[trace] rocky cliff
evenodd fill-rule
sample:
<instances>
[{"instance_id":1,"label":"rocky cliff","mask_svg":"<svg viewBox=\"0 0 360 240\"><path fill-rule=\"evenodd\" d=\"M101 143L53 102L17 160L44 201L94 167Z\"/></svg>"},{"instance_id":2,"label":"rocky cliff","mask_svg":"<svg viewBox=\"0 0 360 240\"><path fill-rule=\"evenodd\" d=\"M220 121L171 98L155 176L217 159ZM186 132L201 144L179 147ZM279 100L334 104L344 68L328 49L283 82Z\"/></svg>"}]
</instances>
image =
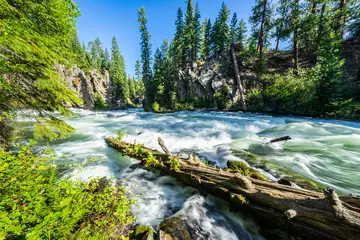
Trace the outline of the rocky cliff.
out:
<instances>
[{"instance_id":1,"label":"rocky cliff","mask_svg":"<svg viewBox=\"0 0 360 240\"><path fill-rule=\"evenodd\" d=\"M187 102L196 99L203 99L211 102L211 106L218 107L219 103L216 96L222 94L222 97L226 96L227 100L233 103L237 102L239 95L236 84L234 68L229 51L216 58L208 59L207 61L192 65L185 70L179 72L179 79L176 83L175 87L177 96L179 102ZM360 38L353 38L345 41L343 46L342 53L345 60L344 71L342 82L342 87L348 92L350 96L359 96L360 101ZM239 66L241 79L246 89L251 89L255 87L260 87L261 81L254 72L255 64L249 56L242 57L238 56L237 61ZM272 52L268 53L268 58L267 69L269 73L284 73L293 67L291 51L282 51L280 52ZM299 60L300 67L307 68L314 66L316 62L316 55L305 55L300 53Z\"/></svg>"},{"instance_id":2,"label":"rocky cliff","mask_svg":"<svg viewBox=\"0 0 360 240\"><path fill-rule=\"evenodd\" d=\"M79 68L72 68L68 69L59 64L58 69L60 75L68 84L70 88L77 92L84 102L83 106L73 106L76 107L83 107L87 109L94 109L95 102L100 98L104 101L110 106L114 106L112 99L112 89L113 91L112 83L110 79L109 74L106 70L100 73L98 70L92 70L85 73L84 71Z\"/></svg>"}]
</instances>

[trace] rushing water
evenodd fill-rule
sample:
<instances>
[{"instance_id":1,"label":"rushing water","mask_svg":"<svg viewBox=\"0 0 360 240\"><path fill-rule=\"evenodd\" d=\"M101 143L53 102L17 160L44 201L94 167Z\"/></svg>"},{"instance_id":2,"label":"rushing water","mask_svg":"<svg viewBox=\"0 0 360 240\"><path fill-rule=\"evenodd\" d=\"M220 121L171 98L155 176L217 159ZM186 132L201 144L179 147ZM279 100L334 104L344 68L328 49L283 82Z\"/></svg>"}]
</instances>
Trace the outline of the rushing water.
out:
<instances>
[{"instance_id":1,"label":"rushing water","mask_svg":"<svg viewBox=\"0 0 360 240\"><path fill-rule=\"evenodd\" d=\"M131 209L137 218L137 222L155 227L165 218L175 214L188 222L200 239L262 239L258 232L258 227L247 217L231 213L225 203L211 196L205 198L192 188L182 186L172 178L165 176L159 176L143 169L134 167L136 160L123 157L116 151L107 147L103 138L116 134L117 130L122 129L127 133L125 141L141 143L148 147L159 149L157 138L162 137L171 152L194 151L209 160L216 162L218 166L225 167L228 160L244 160L233 155L230 149L244 149L282 167L311 179L323 185L332 187L343 193L351 193L360 194L360 123L303 118L277 117L253 114L208 112L180 112L168 114L154 114L137 110L102 112L94 112L83 110L74 110L80 117L67 120L78 131L69 139L56 142L53 146L57 153L69 155L62 161L74 161L79 162L95 157L101 159L81 171L70 173L85 180L90 177L101 176L114 177L129 189L130 194L137 197L139 204ZM290 135L293 139L285 143L267 144L271 138ZM263 171L264 174L275 180L275 177Z\"/></svg>"}]
</instances>

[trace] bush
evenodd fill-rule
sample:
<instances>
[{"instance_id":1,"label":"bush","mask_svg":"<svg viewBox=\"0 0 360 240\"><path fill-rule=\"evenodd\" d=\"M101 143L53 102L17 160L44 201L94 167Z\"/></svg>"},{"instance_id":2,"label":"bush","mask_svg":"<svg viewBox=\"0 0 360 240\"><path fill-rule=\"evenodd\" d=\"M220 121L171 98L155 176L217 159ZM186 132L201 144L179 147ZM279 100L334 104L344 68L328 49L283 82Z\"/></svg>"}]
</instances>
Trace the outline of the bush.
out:
<instances>
[{"instance_id":1,"label":"bush","mask_svg":"<svg viewBox=\"0 0 360 240\"><path fill-rule=\"evenodd\" d=\"M153 111L157 113L160 112L160 105L156 102L155 101L152 105L152 107Z\"/></svg>"},{"instance_id":2,"label":"bush","mask_svg":"<svg viewBox=\"0 0 360 240\"><path fill-rule=\"evenodd\" d=\"M122 141L123 137L127 134L122 130L120 128L117 132L117 139L120 141Z\"/></svg>"},{"instance_id":3,"label":"bush","mask_svg":"<svg viewBox=\"0 0 360 240\"><path fill-rule=\"evenodd\" d=\"M230 107L231 103L231 99L230 97L231 95L229 91L228 87L224 87L226 88L223 88L219 91L215 93L215 99L217 106L218 109L221 110L228 109Z\"/></svg>"},{"instance_id":4,"label":"bush","mask_svg":"<svg viewBox=\"0 0 360 240\"><path fill-rule=\"evenodd\" d=\"M94 98L94 110L108 110L112 109L110 107L105 101L99 93L95 93Z\"/></svg>"},{"instance_id":5,"label":"bush","mask_svg":"<svg viewBox=\"0 0 360 240\"><path fill-rule=\"evenodd\" d=\"M128 235L128 227L135 219L130 213L130 206L135 203L124 196L125 188L112 186L105 179L94 179L87 183L59 178L57 169L53 162L53 152L48 150L41 152L40 155L34 154L30 148L23 146L18 153L11 153L0 149L0 239L108 239Z\"/></svg>"}]
</instances>

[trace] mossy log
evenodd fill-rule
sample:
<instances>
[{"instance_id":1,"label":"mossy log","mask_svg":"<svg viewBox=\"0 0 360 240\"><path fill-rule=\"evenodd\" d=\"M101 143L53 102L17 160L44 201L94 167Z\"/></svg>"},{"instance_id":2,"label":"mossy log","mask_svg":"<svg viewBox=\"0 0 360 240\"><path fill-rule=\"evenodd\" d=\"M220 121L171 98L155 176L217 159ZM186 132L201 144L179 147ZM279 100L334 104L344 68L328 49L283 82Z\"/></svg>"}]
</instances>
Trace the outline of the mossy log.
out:
<instances>
[{"instance_id":1,"label":"mossy log","mask_svg":"<svg viewBox=\"0 0 360 240\"><path fill-rule=\"evenodd\" d=\"M258 223L263 226L283 229L291 234L309 239L359 239L360 233L360 202L358 198L352 196L338 197L333 189L325 189L323 193L261 180L220 169L213 168L196 161L191 161L169 155L135 144L130 144L111 137L105 140L109 146L117 150L124 155L140 160L147 168L160 170L164 174L170 175L187 185L197 188L202 192L209 193L229 202L232 210L250 213Z\"/></svg>"}]
</instances>

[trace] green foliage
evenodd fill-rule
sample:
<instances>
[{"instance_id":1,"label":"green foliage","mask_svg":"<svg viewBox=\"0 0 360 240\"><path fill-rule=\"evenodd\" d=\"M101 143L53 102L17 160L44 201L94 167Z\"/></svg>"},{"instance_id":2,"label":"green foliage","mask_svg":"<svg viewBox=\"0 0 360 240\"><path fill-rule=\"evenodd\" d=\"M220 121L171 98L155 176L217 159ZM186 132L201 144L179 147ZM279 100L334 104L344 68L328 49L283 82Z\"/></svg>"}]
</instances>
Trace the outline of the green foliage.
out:
<instances>
[{"instance_id":1,"label":"green foliage","mask_svg":"<svg viewBox=\"0 0 360 240\"><path fill-rule=\"evenodd\" d=\"M212 55L212 42L211 33L212 27L211 20L209 19L205 19L204 23L203 21L203 26L202 43L202 47L201 58L204 60L208 58Z\"/></svg>"},{"instance_id":2,"label":"green foliage","mask_svg":"<svg viewBox=\"0 0 360 240\"><path fill-rule=\"evenodd\" d=\"M213 26L211 36L212 34L212 40L214 52L216 54L221 53L225 50L228 45L229 47L229 33L230 29L228 25L229 15L230 15L230 11L227 6L223 2L219 13L215 21Z\"/></svg>"},{"instance_id":3,"label":"green foliage","mask_svg":"<svg viewBox=\"0 0 360 240\"><path fill-rule=\"evenodd\" d=\"M154 97L153 94L152 77L152 73L150 64L151 58L151 53L150 34L147 29L147 25L146 12L144 7L142 7L142 8L138 10L138 22L140 23L139 30L140 28L141 38L141 51L142 73L142 79L144 83L145 89L145 93L146 103L152 103ZM143 107L147 108L150 106L145 106Z\"/></svg>"},{"instance_id":4,"label":"green foliage","mask_svg":"<svg viewBox=\"0 0 360 240\"><path fill-rule=\"evenodd\" d=\"M141 144L134 144L134 150L133 148L135 156L139 157L142 156L143 152L143 145Z\"/></svg>"},{"instance_id":5,"label":"green foliage","mask_svg":"<svg viewBox=\"0 0 360 240\"><path fill-rule=\"evenodd\" d=\"M127 134L121 129L120 128L117 132L117 139L118 141L122 141L123 137Z\"/></svg>"},{"instance_id":6,"label":"green foliage","mask_svg":"<svg viewBox=\"0 0 360 240\"><path fill-rule=\"evenodd\" d=\"M94 110L110 110L111 108L105 101L102 96L98 93L95 93L94 98Z\"/></svg>"},{"instance_id":7,"label":"green foliage","mask_svg":"<svg viewBox=\"0 0 360 240\"><path fill-rule=\"evenodd\" d=\"M180 162L175 158L171 156L169 156L168 159L167 163L170 165L170 170L174 170L176 172L180 172L181 166Z\"/></svg>"},{"instance_id":8,"label":"green foliage","mask_svg":"<svg viewBox=\"0 0 360 240\"><path fill-rule=\"evenodd\" d=\"M260 180L267 181L268 179L259 172L249 167L244 163L239 161L228 161L227 164L228 167L231 172L236 172L242 174L240 175L248 176L252 178L258 179Z\"/></svg>"},{"instance_id":9,"label":"green foliage","mask_svg":"<svg viewBox=\"0 0 360 240\"><path fill-rule=\"evenodd\" d=\"M148 152L147 155L147 157L142 159L146 162L145 163L144 166L148 168L151 167L155 167L161 165L159 166L163 166L163 163L161 162L153 156L152 152Z\"/></svg>"},{"instance_id":10,"label":"green foliage","mask_svg":"<svg viewBox=\"0 0 360 240\"><path fill-rule=\"evenodd\" d=\"M15 0L13 1L0 1L0 14L1 18L0 29L0 77L0 92L1 100L0 111L7 111L20 108L31 109L33 114L29 114L28 117L36 117L39 123L44 123L42 129L46 126L53 128L62 127L65 123L51 116L51 112L56 111L65 116L72 115L71 111L67 109L66 103L79 106L82 102L75 92L69 89L54 67L58 64L70 65L74 59L74 55L71 51L69 39L73 39L75 32L75 20L79 13L78 8L74 2L70 0L59 0L37 1L33 0L25 1ZM63 131L72 128L62 128ZM40 134L43 131L36 131ZM2 78L6 75L6 80Z\"/></svg>"},{"instance_id":11,"label":"green foliage","mask_svg":"<svg viewBox=\"0 0 360 240\"><path fill-rule=\"evenodd\" d=\"M127 105L128 104L129 92L129 86L126 77L125 66L125 62L123 57L121 54L115 37L113 37L112 42L112 46L111 51L112 51L110 67L109 73L112 81L114 85L114 99L117 100L121 100L123 104Z\"/></svg>"},{"instance_id":12,"label":"green foliage","mask_svg":"<svg viewBox=\"0 0 360 240\"><path fill-rule=\"evenodd\" d=\"M136 226L132 234L131 235L131 239L134 240L141 240L145 239L148 235L152 236L153 240L154 238L155 233L154 231L151 227L139 225L140 226Z\"/></svg>"},{"instance_id":13,"label":"green foliage","mask_svg":"<svg viewBox=\"0 0 360 240\"><path fill-rule=\"evenodd\" d=\"M106 179L93 179L89 183L77 181L74 182L63 178L59 178L57 169L53 162L54 156L52 151L48 149L35 155L29 147L21 146L17 153L11 153L0 150L0 187L1 191L0 198L0 239L107 239L127 235L128 226L136 219L130 215L130 207L134 202L126 198L124 188L108 184Z\"/></svg>"},{"instance_id":14,"label":"green foliage","mask_svg":"<svg viewBox=\"0 0 360 240\"><path fill-rule=\"evenodd\" d=\"M156 102L155 101L152 105L152 107L153 111L158 113L159 112L161 111L160 105Z\"/></svg>"},{"instance_id":15,"label":"green foliage","mask_svg":"<svg viewBox=\"0 0 360 240\"><path fill-rule=\"evenodd\" d=\"M228 87L225 87L220 90L216 92L214 96L216 104L217 104L217 108L221 110L228 109L230 109L229 108L231 104L231 95L229 91Z\"/></svg>"},{"instance_id":16,"label":"green foliage","mask_svg":"<svg viewBox=\"0 0 360 240\"><path fill-rule=\"evenodd\" d=\"M306 112L311 112L311 107L313 104L313 100L315 96L315 92L314 90L319 80L319 68L317 67L312 69L307 70L301 69L298 70L298 75L294 74L292 70L289 70L286 74L264 75L263 78L267 85L267 87L263 94L268 101L267 104L271 106L274 112L279 113L296 113L300 114Z\"/></svg>"}]
</instances>

